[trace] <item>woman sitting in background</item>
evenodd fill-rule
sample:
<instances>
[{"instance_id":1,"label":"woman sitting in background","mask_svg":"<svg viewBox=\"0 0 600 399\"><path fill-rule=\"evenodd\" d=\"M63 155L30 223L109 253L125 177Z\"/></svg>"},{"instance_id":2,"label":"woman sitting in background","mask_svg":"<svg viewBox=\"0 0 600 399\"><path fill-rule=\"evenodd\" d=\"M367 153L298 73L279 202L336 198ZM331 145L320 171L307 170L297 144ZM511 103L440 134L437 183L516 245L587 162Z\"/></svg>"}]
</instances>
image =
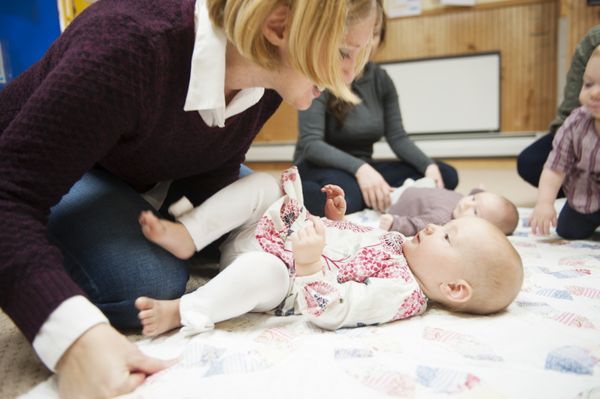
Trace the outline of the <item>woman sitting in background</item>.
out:
<instances>
[{"instance_id":1,"label":"woman sitting in background","mask_svg":"<svg viewBox=\"0 0 600 399\"><path fill-rule=\"evenodd\" d=\"M352 83L352 91L363 101L355 106L336 97L327 91L314 101L309 109L299 113L299 136L294 155L294 163L298 168L303 181L303 192L305 205L312 214L323 216L323 206L325 195L320 188L327 184L337 184L345 190L348 214L369 207L382 212L390 206L390 193L393 187L401 186L407 178L418 179L425 176L435 180L438 187L455 188L459 182L455 168L441 162L435 162L427 156L411 141L403 127L396 89L389 75L375 63L369 61L360 77ZM374 143L378 142L384 136L399 160L375 161L372 157ZM385 16L379 0L380 16L373 38L372 56L385 38Z\"/></svg>"}]
</instances>

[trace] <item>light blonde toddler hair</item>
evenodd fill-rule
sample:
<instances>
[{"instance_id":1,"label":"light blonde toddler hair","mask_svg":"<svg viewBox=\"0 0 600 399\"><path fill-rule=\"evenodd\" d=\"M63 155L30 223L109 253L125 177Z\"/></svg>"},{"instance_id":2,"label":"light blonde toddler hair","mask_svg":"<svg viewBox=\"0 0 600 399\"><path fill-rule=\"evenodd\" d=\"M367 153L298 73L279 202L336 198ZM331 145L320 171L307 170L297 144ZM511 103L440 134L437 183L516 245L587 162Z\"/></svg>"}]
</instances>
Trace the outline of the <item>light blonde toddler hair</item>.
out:
<instances>
[{"instance_id":1,"label":"light blonde toddler hair","mask_svg":"<svg viewBox=\"0 0 600 399\"><path fill-rule=\"evenodd\" d=\"M359 99L344 82L341 70L340 47L349 26L356 22L368 17L376 10L376 0L207 0L206 3L212 23L223 29L227 37L236 47L241 54L264 68L272 70L278 68L281 62L277 49L262 35L262 26L267 17L277 6L284 5L290 8L289 42L291 65L307 77L320 88L327 88L336 96L353 103L358 103ZM368 59L371 47L362 50L355 68L356 73L362 70Z\"/></svg>"}]
</instances>

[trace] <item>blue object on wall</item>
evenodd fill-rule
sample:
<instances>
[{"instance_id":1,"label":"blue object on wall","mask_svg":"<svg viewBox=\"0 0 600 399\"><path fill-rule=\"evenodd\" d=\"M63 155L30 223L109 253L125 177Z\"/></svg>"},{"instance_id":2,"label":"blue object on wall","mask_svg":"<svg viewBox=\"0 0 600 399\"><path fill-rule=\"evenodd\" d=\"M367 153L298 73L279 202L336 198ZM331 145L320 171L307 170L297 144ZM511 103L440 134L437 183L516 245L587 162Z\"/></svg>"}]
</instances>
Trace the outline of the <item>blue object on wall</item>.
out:
<instances>
[{"instance_id":1,"label":"blue object on wall","mask_svg":"<svg viewBox=\"0 0 600 399\"><path fill-rule=\"evenodd\" d=\"M4 68L0 68L0 73L4 70L8 81L24 71L41 58L54 40L59 36L60 32L57 4L55 0L0 0L0 44L3 54Z\"/></svg>"}]
</instances>

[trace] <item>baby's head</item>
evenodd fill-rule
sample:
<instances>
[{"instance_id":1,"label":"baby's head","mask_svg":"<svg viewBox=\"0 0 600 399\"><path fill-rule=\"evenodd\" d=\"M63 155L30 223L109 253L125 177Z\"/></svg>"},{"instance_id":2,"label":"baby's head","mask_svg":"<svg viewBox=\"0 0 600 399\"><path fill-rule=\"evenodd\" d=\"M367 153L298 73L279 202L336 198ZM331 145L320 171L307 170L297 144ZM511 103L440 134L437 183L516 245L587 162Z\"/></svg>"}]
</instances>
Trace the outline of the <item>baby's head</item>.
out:
<instances>
[{"instance_id":1,"label":"baby's head","mask_svg":"<svg viewBox=\"0 0 600 399\"><path fill-rule=\"evenodd\" d=\"M410 268L424 292L432 301L440 303L454 311L478 314L490 314L506 308L516 297L521 287L523 279L523 271L521 258L505 235L496 227L482 218L473 217L456 219L443 226L429 225L414 236L412 240L403 242L403 252Z\"/></svg>"},{"instance_id":2,"label":"baby's head","mask_svg":"<svg viewBox=\"0 0 600 399\"><path fill-rule=\"evenodd\" d=\"M582 80L582 87L579 96L580 103L592 114L595 119L600 119L600 45L594 49L587 63Z\"/></svg>"},{"instance_id":3,"label":"baby's head","mask_svg":"<svg viewBox=\"0 0 600 399\"><path fill-rule=\"evenodd\" d=\"M455 207L452 214L453 219L465 217L479 217L488 221L498 227L504 234L509 235L513 233L518 223L518 212L516 206L506 198L500 195L489 192L480 192L462 198Z\"/></svg>"}]
</instances>

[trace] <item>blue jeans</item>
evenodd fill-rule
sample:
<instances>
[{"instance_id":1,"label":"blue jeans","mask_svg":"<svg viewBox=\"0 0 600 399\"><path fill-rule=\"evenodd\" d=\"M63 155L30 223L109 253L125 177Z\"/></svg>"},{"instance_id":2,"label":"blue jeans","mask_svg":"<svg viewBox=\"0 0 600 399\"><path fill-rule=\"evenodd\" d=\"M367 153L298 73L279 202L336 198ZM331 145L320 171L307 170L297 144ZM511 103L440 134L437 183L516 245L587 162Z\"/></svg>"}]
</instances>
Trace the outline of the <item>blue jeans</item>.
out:
<instances>
[{"instance_id":1,"label":"blue jeans","mask_svg":"<svg viewBox=\"0 0 600 399\"><path fill-rule=\"evenodd\" d=\"M51 211L49 218L49 238L63 252L65 268L72 278L86 293L91 301L101 309L116 328L138 328L140 324L134 304L136 298L143 295L163 299L173 299L183 295L188 277L187 262L176 258L144 237L137 220L141 211L153 208L131 187L105 171L94 169L82 177Z\"/></svg>"},{"instance_id":2,"label":"blue jeans","mask_svg":"<svg viewBox=\"0 0 600 399\"><path fill-rule=\"evenodd\" d=\"M355 176L345 171L338 169L320 167L308 161L302 161L297 165L302 182L304 202L306 207L311 214L324 217L325 194L319 190L326 184L337 184L344 190L347 204L347 215L367 208ZM370 163L384 178L391 187L400 187L407 178L416 179L422 178L423 174L411 165L401 161L374 161ZM458 185L458 174L453 167L441 161L436 162L440 170L446 188L453 189Z\"/></svg>"},{"instance_id":3,"label":"blue jeans","mask_svg":"<svg viewBox=\"0 0 600 399\"><path fill-rule=\"evenodd\" d=\"M568 202L566 202L559 215L557 222L556 231L559 236L566 239L584 239L589 238L600 225L600 210L589 214L583 214L571 208Z\"/></svg>"}]
</instances>

